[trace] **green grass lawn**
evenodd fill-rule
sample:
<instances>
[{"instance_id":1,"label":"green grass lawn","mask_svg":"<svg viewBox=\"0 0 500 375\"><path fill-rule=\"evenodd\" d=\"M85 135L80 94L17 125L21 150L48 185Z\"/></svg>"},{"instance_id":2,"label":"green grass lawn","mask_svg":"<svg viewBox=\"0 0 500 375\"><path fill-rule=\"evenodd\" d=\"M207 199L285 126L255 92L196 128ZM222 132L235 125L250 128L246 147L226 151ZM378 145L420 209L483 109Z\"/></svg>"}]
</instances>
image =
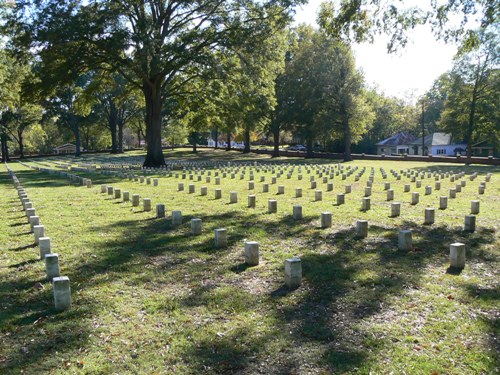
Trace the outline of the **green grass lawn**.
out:
<instances>
[{"instance_id":1,"label":"green grass lawn","mask_svg":"<svg viewBox=\"0 0 500 375\"><path fill-rule=\"evenodd\" d=\"M60 259L61 273L71 279L73 308L61 313L54 312L51 283L44 279L45 271L13 184L4 165L0 170L0 374L116 373L175 374L390 374L493 374L499 372L499 338L500 172L499 167L392 162L358 161L339 165L366 170L357 183L352 173L344 182L340 175L333 178L333 192L316 173L321 168L338 168L338 163L327 160L286 159L219 151L202 151L195 155L184 149L166 153L168 161L200 163L248 163L245 177L221 178L221 186L215 186L215 170L208 167L201 181L182 179L182 171L176 169L172 178L155 172L147 175L159 179L159 187L131 181L117 173L72 172L93 181L93 188L71 185L67 178L28 168L18 163L9 164L26 189ZM410 193L403 193L403 185L410 183L406 176L397 182L389 170L465 172L467 184L445 210L438 210L439 198L458 183L442 178L440 191L434 191L434 178L425 176L419 189L412 182ZM141 163L144 155L136 151L122 156L98 155L35 159L26 164L61 170L62 164ZM284 260L293 256L302 258L303 280L300 288L291 291L284 286ZM460 273L448 268L449 244L462 241L467 247L467 265ZM142 197L139 208L99 192L103 183ZM260 243L260 265L251 268L244 264L243 249L246 240ZM481 208L475 233L463 232L464 216L470 214L470 200L480 200ZM397 251L398 229L413 229L414 251ZM390 182L401 208L401 217L392 218L383 183ZM359 210L371 167L375 172L370 211ZM248 190L250 161L276 165L276 171L255 171L255 190ZM227 228L229 245L226 249L213 248L214 229ZM369 234L367 239L356 238L355 225L359 219L369 220ZM204 234L195 237L190 234L190 218L202 218ZM436 222L432 225L423 225L425 207L436 207ZM320 214L326 211L333 213L333 227L320 229ZM348 183L353 185L344 205L336 206L336 197ZM314 175L319 189L323 191L323 201L315 201L309 178ZM173 227L170 217L171 210L182 210L184 224ZM167 206L167 219L156 219L154 209L159 202ZM478 195L478 187L488 173L493 174L484 195ZM292 216L293 205L303 206L303 220L295 221ZM268 199L278 200L278 213L267 214ZM153 212L143 212L142 198L152 198ZM247 208L247 194L256 194L257 208ZM229 204L229 191L238 191L239 203ZM420 192L420 203L410 205L412 191ZM270 179L280 168L285 171L274 185ZM269 193L262 193L261 175L269 185ZM214 189L222 188L222 200L214 199ZM304 196L295 199L295 187L302 187ZM200 196L200 186L208 186L208 196ZM296 165L291 180L286 177L291 165ZM285 185L285 195L277 195L278 185ZM478 178L471 182L467 176L477 170ZM188 184L195 184L196 193L188 194ZM432 195L424 195L427 184L433 187ZM298 180L298 165L302 165L303 180ZM185 191L177 192L179 181L185 183ZM384 181L380 167L389 175ZM211 170L210 184L205 180Z\"/></svg>"}]
</instances>

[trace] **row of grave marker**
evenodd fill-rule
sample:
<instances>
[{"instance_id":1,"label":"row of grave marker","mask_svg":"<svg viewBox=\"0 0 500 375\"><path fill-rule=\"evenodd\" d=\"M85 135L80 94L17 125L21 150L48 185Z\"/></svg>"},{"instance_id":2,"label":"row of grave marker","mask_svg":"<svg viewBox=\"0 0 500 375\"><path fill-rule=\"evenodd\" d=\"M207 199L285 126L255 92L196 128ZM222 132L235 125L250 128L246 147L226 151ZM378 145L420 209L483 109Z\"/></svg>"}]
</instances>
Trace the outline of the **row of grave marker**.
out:
<instances>
[{"instance_id":1,"label":"row of grave marker","mask_svg":"<svg viewBox=\"0 0 500 375\"><path fill-rule=\"evenodd\" d=\"M52 281L54 304L55 310L62 311L69 309L71 305L71 293L69 277L60 275L59 260L59 254L51 252L51 244L50 237L45 237L45 226L40 224L40 217L36 215L36 211L31 202L26 191L13 171L5 164L9 174L12 179L20 200L23 206L23 210L31 227L34 237L34 241L39 249L39 259L45 261L46 275L47 279Z\"/></svg>"}]
</instances>

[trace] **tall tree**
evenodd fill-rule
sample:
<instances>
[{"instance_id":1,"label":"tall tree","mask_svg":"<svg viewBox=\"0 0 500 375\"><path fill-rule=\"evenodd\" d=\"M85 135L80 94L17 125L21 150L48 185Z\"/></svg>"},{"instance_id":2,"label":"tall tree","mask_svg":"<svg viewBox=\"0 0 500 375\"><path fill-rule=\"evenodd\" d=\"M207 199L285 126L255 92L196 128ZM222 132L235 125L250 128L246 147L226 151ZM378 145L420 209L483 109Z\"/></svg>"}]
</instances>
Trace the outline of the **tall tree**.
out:
<instances>
[{"instance_id":1,"label":"tall tree","mask_svg":"<svg viewBox=\"0 0 500 375\"><path fill-rule=\"evenodd\" d=\"M391 36L387 46L388 50L392 52L406 45L413 29L419 25L426 24L430 25L435 36L446 41L462 41L464 45L472 45L478 34L497 24L500 12L497 0L447 0L441 1L431 0L427 2L419 1L418 6L409 6L403 1L384 2L379 0L344 0L342 1L325 1L321 6L318 19L321 26L332 36L339 39L351 41L373 40L375 34L385 33ZM476 30L476 24L480 24L480 29ZM477 22L468 23L471 19ZM460 21L458 24L456 15Z\"/></svg>"},{"instance_id":2,"label":"tall tree","mask_svg":"<svg viewBox=\"0 0 500 375\"><path fill-rule=\"evenodd\" d=\"M452 71L450 75L450 86L441 121L441 125L458 137L462 137L467 143L467 158L472 157L472 143L481 136L488 135L494 139L498 137L500 130L498 97L500 97L500 74L498 70L500 46L497 33L482 33L475 48L471 50L468 46L463 54L458 54Z\"/></svg>"},{"instance_id":3,"label":"tall tree","mask_svg":"<svg viewBox=\"0 0 500 375\"><path fill-rule=\"evenodd\" d=\"M345 159L351 160L351 142L359 140L373 118L372 113L363 95L363 80L361 74L355 69L353 54L347 45L328 36L323 31L315 31L310 27L302 26L297 29L297 44L290 52L291 56L286 68L283 85L289 93L280 96L281 103L278 107L284 114L280 115L286 121L306 140L307 156L312 156L313 141L321 138L324 144L334 137L343 140Z\"/></svg>"},{"instance_id":4,"label":"tall tree","mask_svg":"<svg viewBox=\"0 0 500 375\"><path fill-rule=\"evenodd\" d=\"M14 44L37 52L44 62L60 66L59 73L75 78L84 70L100 67L119 72L130 82L141 90L145 98L147 151L145 166L156 166L164 164L161 142L162 114L163 104L170 98L179 95L185 84L212 65L213 49L255 43L273 32L271 25L282 25L288 21L290 8L303 0L236 1L206 0L159 0L149 1L135 0L90 2L82 0L75 0L63 2L42 2L35 0L21 0L17 2L7 25L11 31Z\"/></svg>"}]
</instances>

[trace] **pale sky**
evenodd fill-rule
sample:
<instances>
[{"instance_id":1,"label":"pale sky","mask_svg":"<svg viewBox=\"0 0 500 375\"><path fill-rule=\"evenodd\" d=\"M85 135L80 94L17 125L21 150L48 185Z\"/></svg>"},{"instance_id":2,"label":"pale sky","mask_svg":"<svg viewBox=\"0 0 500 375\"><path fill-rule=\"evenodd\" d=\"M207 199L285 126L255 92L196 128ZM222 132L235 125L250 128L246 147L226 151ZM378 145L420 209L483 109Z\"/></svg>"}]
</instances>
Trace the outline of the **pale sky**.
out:
<instances>
[{"instance_id":1,"label":"pale sky","mask_svg":"<svg viewBox=\"0 0 500 375\"><path fill-rule=\"evenodd\" d=\"M356 57L356 65L364 72L366 84L375 85L387 95L408 99L413 95L413 100L424 94L441 74L451 69L453 56L458 48L454 45L445 43L441 41L436 41L428 26L421 26L410 33L410 40L405 49L395 54L388 54L384 36L377 36L374 44L364 43L353 46ZM307 23L316 26L316 15L322 0L309 0L308 4L298 9L295 16L296 24Z\"/></svg>"}]
</instances>

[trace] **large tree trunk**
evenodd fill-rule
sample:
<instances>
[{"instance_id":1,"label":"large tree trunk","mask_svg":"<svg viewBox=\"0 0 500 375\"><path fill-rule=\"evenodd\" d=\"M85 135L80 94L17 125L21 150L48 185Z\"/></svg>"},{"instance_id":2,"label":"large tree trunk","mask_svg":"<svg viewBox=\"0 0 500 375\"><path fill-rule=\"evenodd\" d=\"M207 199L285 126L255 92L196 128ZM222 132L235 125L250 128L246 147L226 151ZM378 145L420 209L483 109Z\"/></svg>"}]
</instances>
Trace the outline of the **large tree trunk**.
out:
<instances>
[{"instance_id":1,"label":"large tree trunk","mask_svg":"<svg viewBox=\"0 0 500 375\"><path fill-rule=\"evenodd\" d=\"M279 126L275 125L274 125L272 129L273 135L274 148L272 156L275 157L279 157L280 153L279 154L280 138L280 130Z\"/></svg>"},{"instance_id":2,"label":"large tree trunk","mask_svg":"<svg viewBox=\"0 0 500 375\"><path fill-rule=\"evenodd\" d=\"M218 130L217 126L214 130L215 144L215 149L218 149Z\"/></svg>"},{"instance_id":3,"label":"large tree trunk","mask_svg":"<svg viewBox=\"0 0 500 375\"><path fill-rule=\"evenodd\" d=\"M193 132L192 135L192 153L197 153L197 148L198 132Z\"/></svg>"},{"instance_id":4,"label":"large tree trunk","mask_svg":"<svg viewBox=\"0 0 500 375\"><path fill-rule=\"evenodd\" d=\"M123 133L124 123L123 121L119 121L117 125L118 125L118 147L117 149L118 153L123 153L124 151L123 149L124 137Z\"/></svg>"},{"instance_id":5,"label":"large tree trunk","mask_svg":"<svg viewBox=\"0 0 500 375\"><path fill-rule=\"evenodd\" d=\"M311 136L307 136L306 142L306 146L307 150L306 153L306 157L309 158L313 157L313 137Z\"/></svg>"},{"instance_id":6,"label":"large tree trunk","mask_svg":"<svg viewBox=\"0 0 500 375\"><path fill-rule=\"evenodd\" d=\"M118 152L117 143L117 110L113 100L109 99L109 106L110 108L108 116L108 124L111 135L111 143L112 141L111 149L111 153L115 154Z\"/></svg>"},{"instance_id":7,"label":"large tree trunk","mask_svg":"<svg viewBox=\"0 0 500 375\"><path fill-rule=\"evenodd\" d=\"M472 136L474 128L475 116L477 100L477 84L476 84L473 91L473 94L470 106L468 124L466 137L467 145L467 163L471 164L472 150Z\"/></svg>"},{"instance_id":8,"label":"large tree trunk","mask_svg":"<svg viewBox=\"0 0 500 375\"><path fill-rule=\"evenodd\" d=\"M247 129L245 129L244 137L244 141L245 145L244 148L243 153L249 153L250 151L250 131L247 127Z\"/></svg>"},{"instance_id":9,"label":"large tree trunk","mask_svg":"<svg viewBox=\"0 0 500 375\"><path fill-rule=\"evenodd\" d=\"M351 150L351 132L347 110L344 106L341 109L342 122L344 135L344 161L352 161Z\"/></svg>"},{"instance_id":10,"label":"large tree trunk","mask_svg":"<svg viewBox=\"0 0 500 375\"><path fill-rule=\"evenodd\" d=\"M159 167L166 164L162 150L161 135L162 109L161 86L162 80L160 77L156 77L149 80L144 80L142 89L145 97L146 111L146 135L147 151L144 163L144 167Z\"/></svg>"},{"instance_id":11,"label":"large tree trunk","mask_svg":"<svg viewBox=\"0 0 500 375\"><path fill-rule=\"evenodd\" d=\"M75 156L77 156L77 157L81 155L81 147L80 132L78 120L76 115L71 115L71 127L75 137L75 143L76 149Z\"/></svg>"},{"instance_id":12,"label":"large tree trunk","mask_svg":"<svg viewBox=\"0 0 500 375\"><path fill-rule=\"evenodd\" d=\"M18 142L20 154L20 158L24 158L24 148L23 135L23 131L19 130L17 131L18 135Z\"/></svg>"},{"instance_id":13,"label":"large tree trunk","mask_svg":"<svg viewBox=\"0 0 500 375\"><path fill-rule=\"evenodd\" d=\"M227 144L226 151L230 151L231 149L231 133L229 130L227 133Z\"/></svg>"},{"instance_id":14,"label":"large tree trunk","mask_svg":"<svg viewBox=\"0 0 500 375\"><path fill-rule=\"evenodd\" d=\"M7 134L4 132L2 132L1 136L0 134L0 139L2 154L2 162L6 162L10 161L7 141L8 141Z\"/></svg>"}]
</instances>

